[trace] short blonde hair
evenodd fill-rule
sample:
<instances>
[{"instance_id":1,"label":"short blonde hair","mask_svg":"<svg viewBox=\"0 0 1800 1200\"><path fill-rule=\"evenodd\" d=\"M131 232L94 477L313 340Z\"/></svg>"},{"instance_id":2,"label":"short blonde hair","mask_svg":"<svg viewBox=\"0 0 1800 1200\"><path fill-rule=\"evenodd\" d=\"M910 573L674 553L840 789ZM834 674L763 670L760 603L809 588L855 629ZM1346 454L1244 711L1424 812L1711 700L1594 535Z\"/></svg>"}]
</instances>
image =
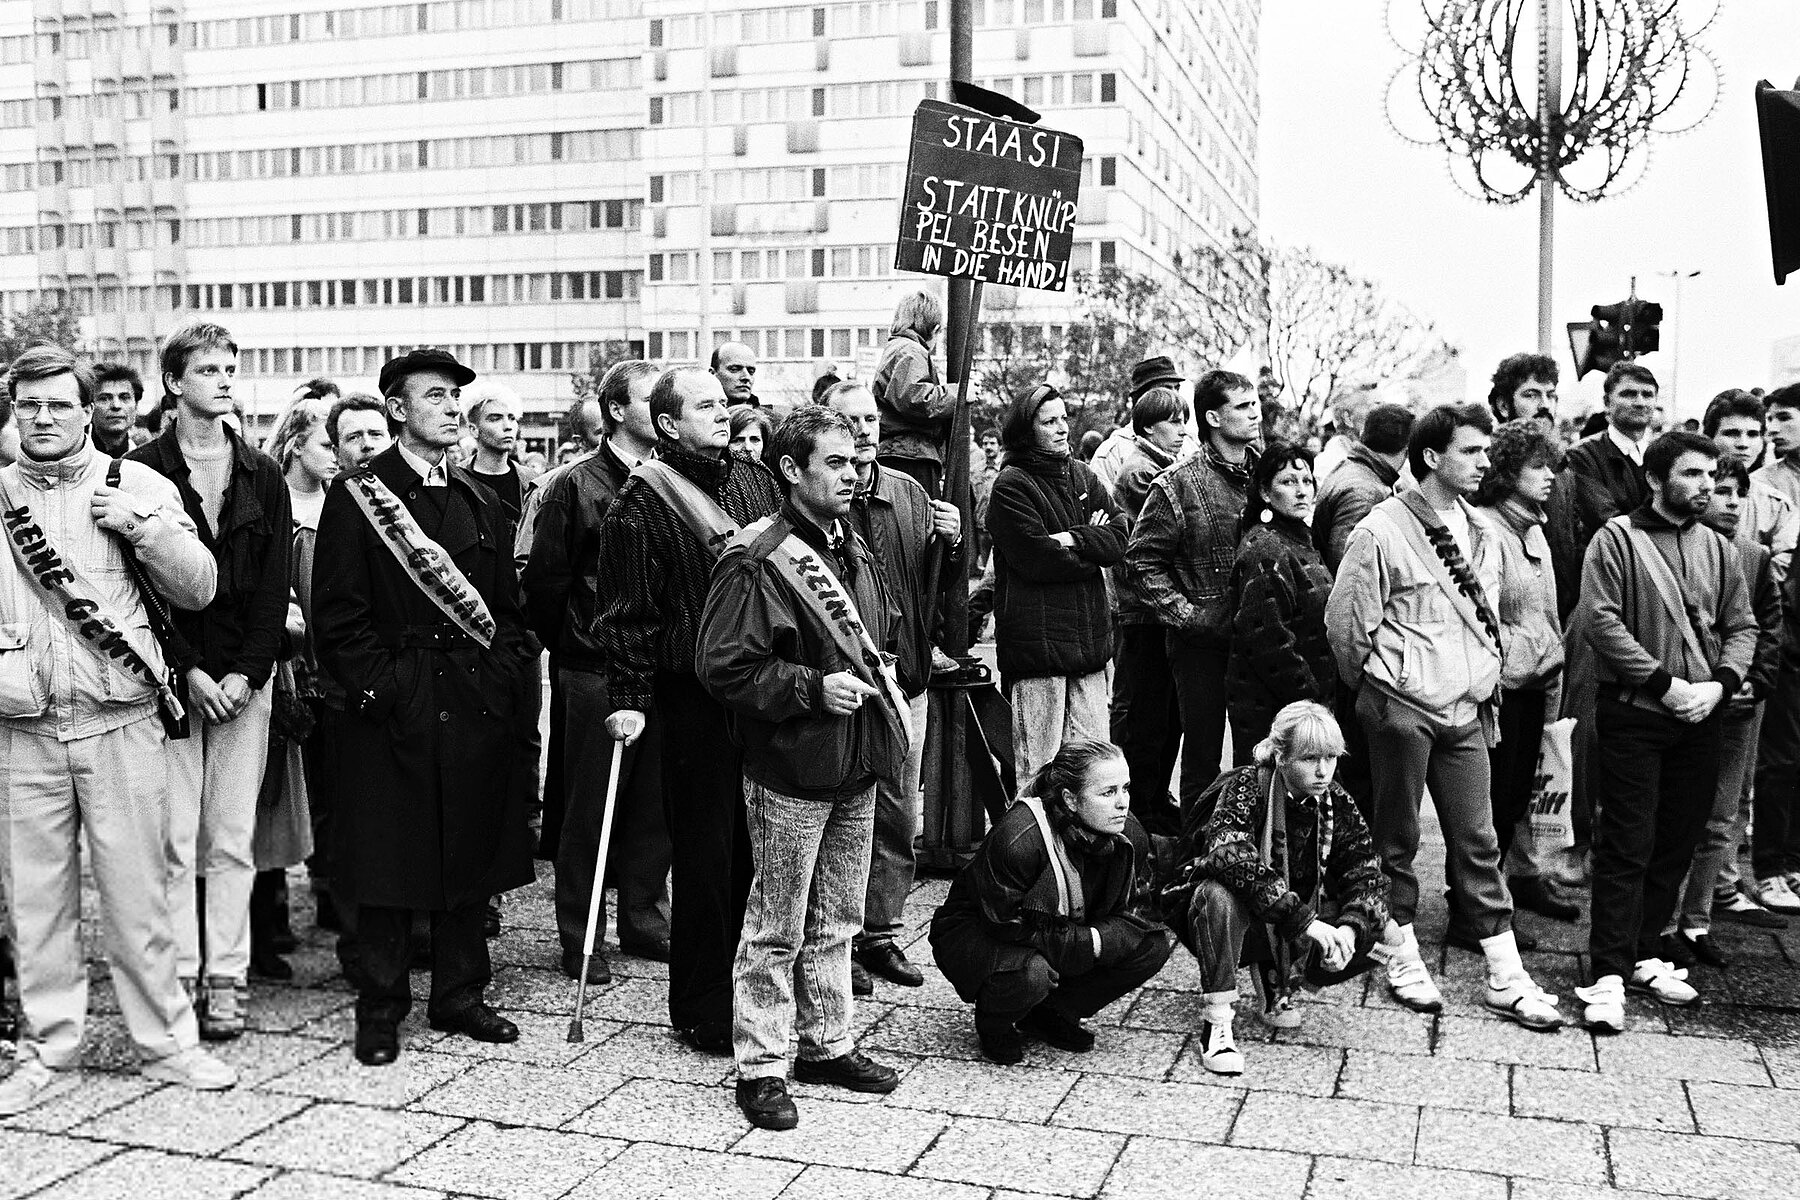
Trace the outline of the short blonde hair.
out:
<instances>
[{"instance_id":1,"label":"short blonde hair","mask_svg":"<svg viewBox=\"0 0 1800 1200\"><path fill-rule=\"evenodd\" d=\"M943 309L937 297L928 291L921 290L907 294L898 304L890 329L890 336L898 336L910 330L924 337L927 330L934 331L942 327L943 319Z\"/></svg>"},{"instance_id":2,"label":"short blonde hair","mask_svg":"<svg viewBox=\"0 0 1800 1200\"><path fill-rule=\"evenodd\" d=\"M1346 742L1339 722L1329 709L1315 701L1297 701L1282 708L1275 716L1268 736L1254 748L1255 762L1264 765L1316 757L1342 758L1346 753Z\"/></svg>"}]
</instances>

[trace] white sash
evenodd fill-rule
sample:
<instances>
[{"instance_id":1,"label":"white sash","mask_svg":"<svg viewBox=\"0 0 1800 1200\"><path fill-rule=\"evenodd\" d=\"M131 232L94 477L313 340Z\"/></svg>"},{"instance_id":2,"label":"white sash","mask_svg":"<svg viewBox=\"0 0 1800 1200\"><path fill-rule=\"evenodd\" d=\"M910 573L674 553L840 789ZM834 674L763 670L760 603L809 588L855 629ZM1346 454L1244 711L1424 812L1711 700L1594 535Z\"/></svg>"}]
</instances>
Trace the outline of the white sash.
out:
<instances>
[{"instance_id":1,"label":"white sash","mask_svg":"<svg viewBox=\"0 0 1800 1200\"><path fill-rule=\"evenodd\" d=\"M465 633L485 649L491 648L498 627L480 594L456 566L448 553L425 533L401 501L371 472L362 472L344 478L347 489L398 563L430 601Z\"/></svg>"}]
</instances>

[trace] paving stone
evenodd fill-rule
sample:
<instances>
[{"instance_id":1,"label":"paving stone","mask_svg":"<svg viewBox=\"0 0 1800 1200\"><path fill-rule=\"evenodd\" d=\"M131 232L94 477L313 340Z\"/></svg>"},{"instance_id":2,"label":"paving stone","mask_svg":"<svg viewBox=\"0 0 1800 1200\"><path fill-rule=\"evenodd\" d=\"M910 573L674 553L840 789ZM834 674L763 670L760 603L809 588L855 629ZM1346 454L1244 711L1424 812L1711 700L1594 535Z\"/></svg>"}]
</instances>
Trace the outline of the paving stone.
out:
<instances>
[{"instance_id":1,"label":"paving stone","mask_svg":"<svg viewBox=\"0 0 1800 1200\"><path fill-rule=\"evenodd\" d=\"M254 985L246 1017L247 1027L252 1030L276 1033L290 1033L329 1013L348 1009L353 1003L353 997L346 992L290 988L265 988Z\"/></svg>"},{"instance_id":2,"label":"paving stone","mask_svg":"<svg viewBox=\"0 0 1800 1200\"><path fill-rule=\"evenodd\" d=\"M1336 1093L1338 1097L1382 1101L1403 1100L1420 1105L1506 1113L1510 1111L1507 1069L1501 1065L1448 1058L1386 1053L1351 1049Z\"/></svg>"},{"instance_id":3,"label":"paving stone","mask_svg":"<svg viewBox=\"0 0 1800 1200\"><path fill-rule=\"evenodd\" d=\"M1536 1032L1496 1017L1443 1015L1439 1017L1435 1054L1442 1056L1480 1062L1505 1063L1576 1070L1595 1070L1594 1038L1582 1029L1567 1028L1551 1033Z\"/></svg>"},{"instance_id":4,"label":"paving stone","mask_svg":"<svg viewBox=\"0 0 1800 1200\"><path fill-rule=\"evenodd\" d=\"M1754 1041L1765 1049L1772 1047L1800 1048L1800 1013L1786 1012L1740 1007L1728 1004L1704 1003L1684 1008L1665 1009L1670 1032L1676 1035L1730 1038Z\"/></svg>"},{"instance_id":5,"label":"paving stone","mask_svg":"<svg viewBox=\"0 0 1800 1200\"><path fill-rule=\"evenodd\" d=\"M933 962L927 958L914 960L925 980L919 987L905 987L893 984L879 977L874 978L876 990L875 997L878 1001L909 1007L935 1008L950 1011L971 1011L971 1006L961 998Z\"/></svg>"},{"instance_id":6,"label":"paving stone","mask_svg":"<svg viewBox=\"0 0 1800 1200\"><path fill-rule=\"evenodd\" d=\"M884 1103L889 1099L885 1095L853 1092L828 1084L805 1083L789 1078L790 1095L803 1106L808 1099L828 1100L852 1104L877 1105ZM908 1074L922 1062L935 1061L878 1049L870 1056L871 1060L895 1070L903 1084Z\"/></svg>"},{"instance_id":7,"label":"paving stone","mask_svg":"<svg viewBox=\"0 0 1800 1200\"><path fill-rule=\"evenodd\" d=\"M1199 1029L1203 1007L1202 994L1197 992L1173 991L1156 988L1145 988L1139 992L1123 1021L1127 1027L1157 1029L1190 1034ZM1234 1026L1240 1037L1250 1034L1254 1022L1245 1021L1241 1030Z\"/></svg>"},{"instance_id":8,"label":"paving stone","mask_svg":"<svg viewBox=\"0 0 1800 1200\"><path fill-rule=\"evenodd\" d=\"M1608 1187L1595 1187L1519 1178L1511 1181L1511 1200L1666 1200L1666 1198L1634 1190L1630 1191Z\"/></svg>"},{"instance_id":9,"label":"paving stone","mask_svg":"<svg viewBox=\"0 0 1800 1200\"><path fill-rule=\"evenodd\" d=\"M1077 1077L1069 1073L1022 1066L999 1066L985 1061L973 1062L926 1058L906 1076L887 1102L900 1107L929 1109L954 1115L977 1116L1034 1123L1046 1122L1075 1084Z\"/></svg>"},{"instance_id":10,"label":"paving stone","mask_svg":"<svg viewBox=\"0 0 1800 1200\"><path fill-rule=\"evenodd\" d=\"M630 1147L605 1169L569 1193L566 1200L773 1200L803 1169L799 1163L740 1155L733 1155L641 1143Z\"/></svg>"},{"instance_id":11,"label":"paving stone","mask_svg":"<svg viewBox=\"0 0 1800 1200\"><path fill-rule=\"evenodd\" d=\"M115 1147L43 1133L14 1129L0 1129L0 1200L14 1200L75 1173L117 1152Z\"/></svg>"},{"instance_id":12,"label":"paving stone","mask_svg":"<svg viewBox=\"0 0 1800 1200\"><path fill-rule=\"evenodd\" d=\"M566 1126L568 1130L636 1142L648 1142L706 1150L724 1150L740 1140L750 1128L735 1104L733 1092L728 1086L688 1084L659 1079L636 1079L627 1081Z\"/></svg>"},{"instance_id":13,"label":"paving stone","mask_svg":"<svg viewBox=\"0 0 1800 1200\"><path fill-rule=\"evenodd\" d=\"M860 1105L816 1099L800 1106L800 1135L752 1128L731 1150L738 1153L832 1166L861 1167L898 1174L905 1171L947 1127L951 1118L943 1114L891 1109L876 1112Z\"/></svg>"},{"instance_id":14,"label":"paving stone","mask_svg":"<svg viewBox=\"0 0 1800 1200\"><path fill-rule=\"evenodd\" d=\"M1170 1073L1170 1080L1228 1088L1279 1092L1326 1097L1334 1093L1343 1067L1345 1052L1340 1049L1313 1046L1239 1043L1246 1060L1245 1074L1233 1077L1220 1076L1206 1070L1200 1060L1200 1050L1197 1039L1191 1038Z\"/></svg>"},{"instance_id":15,"label":"paving stone","mask_svg":"<svg viewBox=\"0 0 1800 1200\"><path fill-rule=\"evenodd\" d=\"M1508 1181L1499 1176L1421 1167L1400 1166L1352 1159L1320 1157L1315 1165L1306 1194L1307 1200L1396 1200L1401 1197L1454 1197L1458 1200L1508 1200Z\"/></svg>"},{"instance_id":16,"label":"paving stone","mask_svg":"<svg viewBox=\"0 0 1800 1200\"><path fill-rule=\"evenodd\" d=\"M1687 1089L1702 1134L1793 1143L1800 1143L1800 1094L1783 1091L1694 1081Z\"/></svg>"},{"instance_id":17,"label":"paving stone","mask_svg":"<svg viewBox=\"0 0 1800 1200\"><path fill-rule=\"evenodd\" d=\"M1477 1161L1495 1173L1587 1184L1607 1183L1606 1158L1599 1129L1592 1125L1426 1108L1421 1116L1416 1158L1419 1165L1458 1168Z\"/></svg>"},{"instance_id":18,"label":"paving stone","mask_svg":"<svg viewBox=\"0 0 1800 1200\"><path fill-rule=\"evenodd\" d=\"M1051 1124L1108 1132L1223 1144L1241 1105L1239 1093L1184 1083L1167 1083L1118 1077L1085 1076L1076 1084L1051 1118Z\"/></svg>"},{"instance_id":19,"label":"paving stone","mask_svg":"<svg viewBox=\"0 0 1800 1200\"><path fill-rule=\"evenodd\" d=\"M1625 1126L1693 1133L1693 1117L1679 1080L1630 1078L1611 1074L1518 1067L1513 1072L1513 1111L1519 1116L1590 1122L1607 1126Z\"/></svg>"},{"instance_id":20,"label":"paving stone","mask_svg":"<svg viewBox=\"0 0 1800 1200\"><path fill-rule=\"evenodd\" d=\"M1276 1031L1274 1041L1278 1044L1301 1044L1371 1050L1395 1054L1430 1055L1433 1017L1406 1011L1391 1011L1383 1009L1313 1004L1301 1008L1302 1022L1297 1029Z\"/></svg>"},{"instance_id":21,"label":"paving stone","mask_svg":"<svg viewBox=\"0 0 1800 1200\"><path fill-rule=\"evenodd\" d=\"M36 1106L21 1113L0 1120L0 1129L12 1128L54 1133L66 1131L94 1117L145 1095L159 1086L137 1075L128 1076L82 1072L67 1072L60 1075Z\"/></svg>"},{"instance_id":22,"label":"paving stone","mask_svg":"<svg viewBox=\"0 0 1800 1200\"><path fill-rule=\"evenodd\" d=\"M1116 1135L973 1118L957 1118L913 1167L909 1173L923 1177L1089 1198L1097 1193L1126 1140Z\"/></svg>"},{"instance_id":23,"label":"paving stone","mask_svg":"<svg viewBox=\"0 0 1800 1200\"><path fill-rule=\"evenodd\" d=\"M347 1045L270 1081L264 1086L273 1091L380 1107L402 1107L474 1066L474 1059L421 1051L404 1051L393 1063L379 1067L367 1067L357 1062Z\"/></svg>"},{"instance_id":24,"label":"paving stone","mask_svg":"<svg viewBox=\"0 0 1800 1200\"><path fill-rule=\"evenodd\" d=\"M135 1073L141 1065L142 1057L121 1018L115 1014L96 1014L91 1017L86 1026L81 1052L81 1067L84 1072Z\"/></svg>"},{"instance_id":25,"label":"paving stone","mask_svg":"<svg viewBox=\"0 0 1800 1200\"><path fill-rule=\"evenodd\" d=\"M478 1062L470 1069L414 1101L412 1107L422 1111L493 1122L497 1124L559 1128L624 1083L622 1076L585 1070L559 1069L504 1062Z\"/></svg>"},{"instance_id":26,"label":"paving stone","mask_svg":"<svg viewBox=\"0 0 1800 1200\"><path fill-rule=\"evenodd\" d=\"M1680 1136L1620 1128L1609 1133L1614 1182L1620 1186L1664 1195L1677 1194L1732 1200L1789 1200L1800 1188L1800 1148L1766 1142L1714 1137Z\"/></svg>"},{"instance_id":27,"label":"paving stone","mask_svg":"<svg viewBox=\"0 0 1800 1200\"><path fill-rule=\"evenodd\" d=\"M519 1010L564 1015L565 1023L572 1012L577 990L577 982L564 976L560 971L545 964L548 969L513 967L496 970L486 992L486 1002L498 1010ZM596 988L591 984L586 997L590 1002L598 1000L610 987L621 986L616 983Z\"/></svg>"},{"instance_id":28,"label":"paving stone","mask_svg":"<svg viewBox=\"0 0 1800 1200\"><path fill-rule=\"evenodd\" d=\"M442 1200L442 1192L301 1171L295 1171L276 1177L249 1194L245 1200Z\"/></svg>"},{"instance_id":29,"label":"paving stone","mask_svg":"<svg viewBox=\"0 0 1800 1200\"><path fill-rule=\"evenodd\" d=\"M971 1015L945 1013L937 1010L897 1007L868 1034L865 1040L867 1049L884 1049L923 1056L974 1059L981 1057Z\"/></svg>"},{"instance_id":30,"label":"paving stone","mask_svg":"<svg viewBox=\"0 0 1800 1200\"><path fill-rule=\"evenodd\" d=\"M988 1189L961 1184L816 1165L807 1167L781 1194L781 1200L988 1200Z\"/></svg>"},{"instance_id":31,"label":"paving stone","mask_svg":"<svg viewBox=\"0 0 1800 1200\"><path fill-rule=\"evenodd\" d=\"M1096 1029L1096 1046L1083 1054L1054 1048L1029 1037L1026 1042L1024 1064L1087 1073L1121 1075L1152 1079L1164 1079L1182 1051L1186 1038L1184 1034L1136 1029L1103 1027Z\"/></svg>"},{"instance_id":32,"label":"paving stone","mask_svg":"<svg viewBox=\"0 0 1800 1200\"><path fill-rule=\"evenodd\" d=\"M1777 1087L1789 1089L1800 1088L1800 1048L1762 1046L1762 1056Z\"/></svg>"},{"instance_id":33,"label":"paving stone","mask_svg":"<svg viewBox=\"0 0 1800 1200\"><path fill-rule=\"evenodd\" d=\"M601 1169L624 1150L625 1142L586 1135L529 1128L502 1128L483 1122L473 1122L397 1168L387 1177L394 1182L504 1200L546 1200L562 1196Z\"/></svg>"},{"instance_id":34,"label":"paving stone","mask_svg":"<svg viewBox=\"0 0 1800 1200\"><path fill-rule=\"evenodd\" d=\"M356 1025L353 1005L329 1012L299 1026L294 1032L295 1036L332 1042L349 1043L353 1041ZM417 1003L396 1030L402 1052L433 1048L450 1039L449 1035L429 1028L422 1003Z\"/></svg>"},{"instance_id":35,"label":"paving stone","mask_svg":"<svg viewBox=\"0 0 1800 1200\"><path fill-rule=\"evenodd\" d=\"M1741 962L1736 964L1725 974L1729 981L1730 992L1739 1004L1768 1008L1791 1010L1800 1009L1800 974L1784 962L1772 961L1764 963Z\"/></svg>"},{"instance_id":36,"label":"paving stone","mask_svg":"<svg viewBox=\"0 0 1800 1200\"><path fill-rule=\"evenodd\" d=\"M322 1056L329 1051L329 1047L317 1039L298 1035L248 1032L233 1041L211 1044L207 1049L237 1070L240 1086L254 1087Z\"/></svg>"},{"instance_id":37,"label":"paving stone","mask_svg":"<svg viewBox=\"0 0 1800 1200\"><path fill-rule=\"evenodd\" d=\"M1307 1186L1309 1160L1302 1155L1133 1137L1107 1178L1102 1194L1105 1200L1192 1200L1196 1195L1218 1200L1299 1200Z\"/></svg>"},{"instance_id":38,"label":"paving stone","mask_svg":"<svg viewBox=\"0 0 1800 1200\"><path fill-rule=\"evenodd\" d=\"M462 1126L462 1120L428 1113L398 1112L322 1102L230 1149L229 1158L276 1167L372 1179L399 1165Z\"/></svg>"},{"instance_id":39,"label":"paving stone","mask_svg":"<svg viewBox=\"0 0 1800 1200\"><path fill-rule=\"evenodd\" d=\"M1627 1033L1596 1039L1601 1072L1610 1075L1668 1078L1768 1086L1771 1080L1756 1044L1734 1039L1675 1037L1669 1034Z\"/></svg>"},{"instance_id":40,"label":"paving stone","mask_svg":"<svg viewBox=\"0 0 1800 1200\"><path fill-rule=\"evenodd\" d=\"M89 1120L71 1131L77 1135L132 1146L153 1148L204 1156L215 1154L307 1107L304 1098L254 1090L201 1091L171 1085Z\"/></svg>"},{"instance_id":41,"label":"paving stone","mask_svg":"<svg viewBox=\"0 0 1800 1200\"><path fill-rule=\"evenodd\" d=\"M657 979L621 976L611 985L596 992L590 988L586 1005L586 1020L601 1019L629 1023L668 1026L668 983ZM563 1015L565 1022L573 1011L575 983L557 975L567 989L560 1000L544 1011Z\"/></svg>"},{"instance_id":42,"label":"paving stone","mask_svg":"<svg viewBox=\"0 0 1800 1200\"><path fill-rule=\"evenodd\" d=\"M701 1084L719 1084L733 1072L734 1065L730 1057L705 1054L686 1045L666 1026L629 1025L597 1046L579 1060L583 1069L630 1077L649 1077Z\"/></svg>"},{"instance_id":43,"label":"paving stone","mask_svg":"<svg viewBox=\"0 0 1800 1200\"><path fill-rule=\"evenodd\" d=\"M567 1040L569 1015L516 1011L507 1015L520 1029L518 1041L510 1043L488 1043L464 1036L445 1036L431 1047L438 1052L490 1060L553 1067L575 1064L599 1045L620 1033L626 1026L620 1022L589 1017L583 1024L584 1042L572 1043Z\"/></svg>"},{"instance_id":44,"label":"paving stone","mask_svg":"<svg viewBox=\"0 0 1800 1200\"><path fill-rule=\"evenodd\" d=\"M1197 992L1205 992L1206 982L1193 955L1179 948L1170 958L1153 981L1157 989Z\"/></svg>"},{"instance_id":45,"label":"paving stone","mask_svg":"<svg viewBox=\"0 0 1800 1200\"><path fill-rule=\"evenodd\" d=\"M203 1159L145 1149L132 1149L116 1155L33 1195L33 1200L208 1200L226 1200L245 1194L273 1174L268 1168Z\"/></svg>"},{"instance_id":46,"label":"paving stone","mask_svg":"<svg viewBox=\"0 0 1800 1200\"><path fill-rule=\"evenodd\" d=\"M1285 1150L1301 1153L1322 1153L1405 1164L1412 1163L1420 1113L1416 1106L1346 1099L1327 1099L1260 1092L1247 1095L1231 1133L1231 1144L1251 1148Z\"/></svg>"}]
</instances>

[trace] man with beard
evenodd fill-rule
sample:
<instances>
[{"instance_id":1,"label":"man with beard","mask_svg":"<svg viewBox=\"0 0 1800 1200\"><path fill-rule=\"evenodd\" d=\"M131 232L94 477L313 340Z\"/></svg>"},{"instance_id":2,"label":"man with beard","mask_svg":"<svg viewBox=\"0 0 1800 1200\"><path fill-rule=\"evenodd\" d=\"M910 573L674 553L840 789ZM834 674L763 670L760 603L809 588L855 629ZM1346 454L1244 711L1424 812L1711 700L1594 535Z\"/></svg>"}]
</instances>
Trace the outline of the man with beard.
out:
<instances>
[{"instance_id":1,"label":"man with beard","mask_svg":"<svg viewBox=\"0 0 1800 1200\"><path fill-rule=\"evenodd\" d=\"M862 928L855 938L854 982L860 995L871 991L870 972L902 986L919 987L924 979L895 940L904 926L902 909L915 875L914 844L922 813L920 782L931 670L930 622L935 598L925 592L931 561L943 545L960 547L960 512L954 504L930 500L914 479L877 462L881 414L868 385L853 381L839 383L823 395L824 405L847 419L855 430L856 494L846 519L868 549L901 615L895 625L898 681L909 703L913 737L897 779L877 781L872 858ZM954 551L945 572L954 579L961 567L961 554Z\"/></svg>"},{"instance_id":2,"label":"man with beard","mask_svg":"<svg viewBox=\"0 0 1800 1200\"><path fill-rule=\"evenodd\" d=\"M1589 545L1584 564L1580 613L1595 654L1599 804L1595 827L1590 946L1593 984L1578 990L1589 1027L1614 1033L1624 1029L1624 992L1628 985L1665 1005L1688 1006L1699 998L1683 971L1661 957L1660 938L1715 798L1721 748L1720 704L1735 693L1749 674L1759 631L1737 555L1723 536L1697 521L1709 502L1720 450L1705 436L1678 430L1661 435L1643 452L1651 501L1628 514L1610 519Z\"/></svg>"},{"instance_id":3,"label":"man with beard","mask_svg":"<svg viewBox=\"0 0 1800 1200\"><path fill-rule=\"evenodd\" d=\"M662 781L664 812L672 842L669 1009L672 1024L690 1045L710 1054L732 1053L732 972L752 870L742 791L742 757L731 745L724 708L702 687L695 673L696 637L713 563L748 523L775 512L782 502L775 480L760 463L727 454L731 421L720 380L701 368L677 367L664 372L651 392L650 412L658 438L658 457L639 466L614 500L602 529L609 569L598 573L593 636L605 655L607 696L615 711L605 721L609 735L630 745L643 735L651 710L663 721Z\"/></svg>"},{"instance_id":4,"label":"man with beard","mask_svg":"<svg viewBox=\"0 0 1800 1200\"><path fill-rule=\"evenodd\" d=\"M399 1052L397 1029L411 1006L408 977L413 912L430 913L431 977L428 1017L431 1027L488 1042L514 1042L519 1031L484 1002L491 969L483 928L486 899L532 881L526 818L513 780L517 747L515 705L522 673L525 633L512 560L513 529L498 498L447 456L460 437L460 388L476 376L442 349L419 349L386 363L379 379L400 438L365 468L337 477L320 519L314 586L315 638L321 664L345 688L348 708L339 747L342 764L334 850L339 892L357 903L353 983L357 985L355 1055L368 1066L391 1064Z\"/></svg>"}]
</instances>

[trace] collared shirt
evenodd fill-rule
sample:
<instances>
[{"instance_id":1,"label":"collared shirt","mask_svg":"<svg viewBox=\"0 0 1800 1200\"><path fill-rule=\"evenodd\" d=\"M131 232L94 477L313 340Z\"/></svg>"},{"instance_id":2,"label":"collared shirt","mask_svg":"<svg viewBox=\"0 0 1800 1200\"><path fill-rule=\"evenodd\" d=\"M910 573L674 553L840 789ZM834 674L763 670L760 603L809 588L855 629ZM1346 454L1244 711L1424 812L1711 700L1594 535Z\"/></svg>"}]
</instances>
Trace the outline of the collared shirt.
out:
<instances>
[{"instance_id":1,"label":"collared shirt","mask_svg":"<svg viewBox=\"0 0 1800 1200\"><path fill-rule=\"evenodd\" d=\"M1609 424L1606 428L1607 436L1612 442L1630 461L1639 466L1643 465L1644 446L1642 441L1635 441L1620 433L1617 428Z\"/></svg>"},{"instance_id":2,"label":"collared shirt","mask_svg":"<svg viewBox=\"0 0 1800 1200\"><path fill-rule=\"evenodd\" d=\"M625 466L630 470L634 470L648 459L634 456L627 453L619 441L609 438L606 443Z\"/></svg>"},{"instance_id":3,"label":"collared shirt","mask_svg":"<svg viewBox=\"0 0 1800 1200\"><path fill-rule=\"evenodd\" d=\"M447 465L447 452L441 455L436 463L430 463L407 449L402 443L396 442L396 446L404 462L421 476L424 485L429 487L448 486Z\"/></svg>"}]
</instances>

